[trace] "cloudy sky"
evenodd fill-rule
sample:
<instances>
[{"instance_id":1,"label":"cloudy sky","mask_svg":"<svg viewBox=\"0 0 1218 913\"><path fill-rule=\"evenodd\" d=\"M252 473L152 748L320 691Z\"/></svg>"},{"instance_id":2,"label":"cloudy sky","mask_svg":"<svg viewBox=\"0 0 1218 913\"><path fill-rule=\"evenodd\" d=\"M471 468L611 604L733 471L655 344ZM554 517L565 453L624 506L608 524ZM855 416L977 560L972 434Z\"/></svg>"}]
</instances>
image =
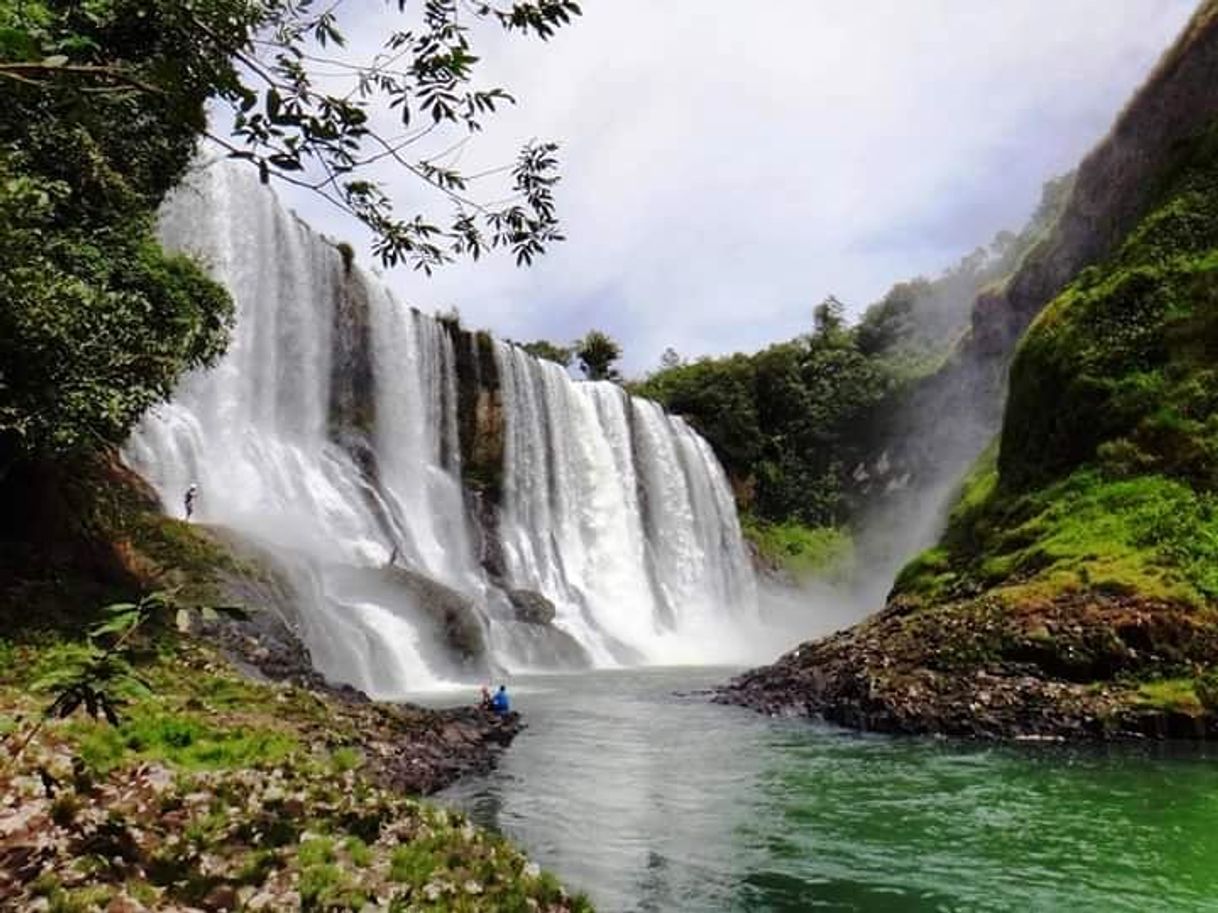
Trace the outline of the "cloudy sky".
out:
<instances>
[{"instance_id":1,"label":"cloudy sky","mask_svg":"<svg viewBox=\"0 0 1218 913\"><path fill-rule=\"evenodd\" d=\"M687 356L755 349L807 329L815 303L833 292L856 314L899 279L938 272L1002 228L1018 228L1032 211L1044 180L1071 168L1100 136L1186 20L1194 0L595 0L584 0L584 17L547 44L487 32L476 37L483 83L507 86L520 102L459 153L457 164L470 172L506 162L529 137L553 138L564 144L559 203L568 239L530 269L516 269L507 258L449 266L430 279L401 267L385 277L402 298L426 311L457 306L465 322L512 338L570 340L594 326L622 341L629 373L648 371L668 345ZM306 193L283 191L290 204L328 235L361 240L359 228ZM355 50L373 47L386 26L382 5L344 5ZM421 207L442 219L449 208L406 178L387 177L402 212Z\"/></svg>"}]
</instances>

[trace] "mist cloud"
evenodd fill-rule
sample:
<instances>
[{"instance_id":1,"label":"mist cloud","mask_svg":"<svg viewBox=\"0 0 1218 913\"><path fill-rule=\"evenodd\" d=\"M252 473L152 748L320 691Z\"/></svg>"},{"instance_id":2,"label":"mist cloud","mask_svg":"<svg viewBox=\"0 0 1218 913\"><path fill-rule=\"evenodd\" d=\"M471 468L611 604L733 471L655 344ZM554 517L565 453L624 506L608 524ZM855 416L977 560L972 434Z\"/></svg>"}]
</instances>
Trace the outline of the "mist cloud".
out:
<instances>
[{"instance_id":1,"label":"mist cloud","mask_svg":"<svg viewBox=\"0 0 1218 913\"><path fill-rule=\"evenodd\" d=\"M530 270L518 270L506 258L448 267L430 280L402 268L387 275L399 296L427 311L457 305L467 323L518 339L569 339L595 325L623 341L630 371L650 370L669 344L686 356L751 349L807 329L813 304L833 292L855 311L879 297L893 281L938 271L1002 228L1018 228L1035 206L1043 180L1069 169L1095 143L1191 13L1191 0L1071 0L977 3L973 0L762 0L749 4L694 0L586 0L584 18L547 44L485 33L477 49L484 56L483 82L506 85L521 101L461 152L463 169L504 163L531 136L562 141L565 174L558 197L568 239ZM306 194L285 192L288 202L319 229L336 237L363 239L358 227ZM354 7L358 21L348 24L356 47L374 47L387 15L375 4ZM413 182L393 175L390 186L404 211L427 200Z\"/></svg>"}]
</instances>

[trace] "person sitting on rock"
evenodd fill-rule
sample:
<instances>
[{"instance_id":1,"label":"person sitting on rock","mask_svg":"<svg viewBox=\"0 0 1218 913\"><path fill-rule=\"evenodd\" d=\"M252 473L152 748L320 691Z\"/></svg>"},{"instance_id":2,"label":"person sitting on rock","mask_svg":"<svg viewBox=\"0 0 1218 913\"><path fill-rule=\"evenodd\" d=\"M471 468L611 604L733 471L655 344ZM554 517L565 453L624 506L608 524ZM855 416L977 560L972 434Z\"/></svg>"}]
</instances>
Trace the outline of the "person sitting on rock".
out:
<instances>
[{"instance_id":1,"label":"person sitting on rock","mask_svg":"<svg viewBox=\"0 0 1218 913\"><path fill-rule=\"evenodd\" d=\"M480 709L485 710L493 710L493 701L488 685L481 685Z\"/></svg>"},{"instance_id":2,"label":"person sitting on rock","mask_svg":"<svg viewBox=\"0 0 1218 913\"><path fill-rule=\"evenodd\" d=\"M491 709L496 713L500 715L506 715L510 710L509 699L506 690L506 686L501 684L495 694L491 702Z\"/></svg>"}]
</instances>

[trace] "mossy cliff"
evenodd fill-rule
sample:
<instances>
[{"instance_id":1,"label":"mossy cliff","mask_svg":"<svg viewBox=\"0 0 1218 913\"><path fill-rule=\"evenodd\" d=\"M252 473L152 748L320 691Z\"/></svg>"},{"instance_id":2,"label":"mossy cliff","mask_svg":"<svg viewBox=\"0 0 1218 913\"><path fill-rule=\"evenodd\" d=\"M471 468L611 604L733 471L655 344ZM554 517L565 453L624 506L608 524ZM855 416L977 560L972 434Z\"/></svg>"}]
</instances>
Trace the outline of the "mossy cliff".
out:
<instances>
[{"instance_id":1,"label":"mossy cliff","mask_svg":"<svg viewBox=\"0 0 1218 913\"><path fill-rule=\"evenodd\" d=\"M1197 132L1218 115L1218 94L1212 90L1218 78L1218 2L1204 0L1186 29L1117 118L1110 131L1078 167L1068 182L1069 196L1059 202L1044 200L1047 220L1011 275L984 289L975 300L968 329L940 368L903 391L873 417L874 452L886 452L900 472L909 472L922 489L951 484L1002 425L1009 367L1018 341L1036 315L1085 269L1111 256L1169 186L1191 152Z\"/></svg>"},{"instance_id":2,"label":"mossy cliff","mask_svg":"<svg viewBox=\"0 0 1218 913\"><path fill-rule=\"evenodd\" d=\"M1011 320L1021 320L1035 274L1050 288L1067 263L1079 266L1032 321L1014 353L1001 435L977 462L963 484L942 541L903 570L884 611L849 631L800 647L771 667L741 676L723 697L773 712L807 713L861 728L985 736L1208 737L1218 735L1218 306L1218 46L1218 4L1207 3L1101 147L1084 163L1064 228L1007 292ZM1092 236L1079 235L1086 210L1095 219ZM1099 203L1105 173L1111 198Z\"/></svg>"}]
</instances>

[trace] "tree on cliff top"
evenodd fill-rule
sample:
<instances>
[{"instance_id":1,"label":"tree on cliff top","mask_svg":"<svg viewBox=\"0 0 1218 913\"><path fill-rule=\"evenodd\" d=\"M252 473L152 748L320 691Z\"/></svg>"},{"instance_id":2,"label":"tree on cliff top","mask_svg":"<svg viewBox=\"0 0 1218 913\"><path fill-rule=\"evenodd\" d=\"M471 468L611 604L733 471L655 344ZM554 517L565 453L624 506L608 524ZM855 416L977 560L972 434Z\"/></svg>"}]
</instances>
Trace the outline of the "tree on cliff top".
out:
<instances>
[{"instance_id":1,"label":"tree on cliff top","mask_svg":"<svg viewBox=\"0 0 1218 913\"><path fill-rule=\"evenodd\" d=\"M591 330L581 340L577 341L575 353L582 371L588 380L620 380L620 374L613 365L621 356L621 346L601 330Z\"/></svg>"},{"instance_id":2,"label":"tree on cliff top","mask_svg":"<svg viewBox=\"0 0 1218 913\"><path fill-rule=\"evenodd\" d=\"M574 356L574 349L570 346L561 346L547 340L536 340L520 345L523 350L534 357L554 362L565 368L569 366Z\"/></svg>"}]
</instances>

